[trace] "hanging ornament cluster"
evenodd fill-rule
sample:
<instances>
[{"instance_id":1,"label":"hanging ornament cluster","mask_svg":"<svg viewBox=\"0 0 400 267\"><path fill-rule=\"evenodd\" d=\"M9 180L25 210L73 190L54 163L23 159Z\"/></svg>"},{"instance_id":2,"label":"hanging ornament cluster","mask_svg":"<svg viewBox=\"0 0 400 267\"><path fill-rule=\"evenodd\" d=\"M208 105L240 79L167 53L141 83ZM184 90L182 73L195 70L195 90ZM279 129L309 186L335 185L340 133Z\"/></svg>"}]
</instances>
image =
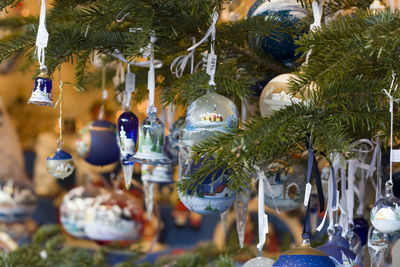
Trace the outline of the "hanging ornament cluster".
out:
<instances>
[{"instance_id":1,"label":"hanging ornament cluster","mask_svg":"<svg viewBox=\"0 0 400 267\"><path fill-rule=\"evenodd\" d=\"M196 145L220 132L225 132L238 126L238 110L231 100L214 92L215 84L214 78L216 65L216 56L214 52L215 32L215 26L218 19L218 13L213 13L213 22L203 39L188 50L194 49L205 41L211 35L211 51L208 55L208 59L207 72L210 76L209 84L210 88L206 94L191 103L187 109L186 118L186 124L179 142L180 152L179 158L180 174L179 179L187 179L188 175L200 167L205 162L201 161L196 163L192 158L191 150L192 146ZM235 199L235 193L227 188L227 179L229 175L221 170L216 170L203 179L194 192L179 192L180 199L185 206L190 210L202 215L224 212L232 206Z\"/></svg>"},{"instance_id":2,"label":"hanging ornament cluster","mask_svg":"<svg viewBox=\"0 0 400 267\"><path fill-rule=\"evenodd\" d=\"M294 0L270 0L272 1L257 0L249 10L247 17L260 16L273 16L277 15L277 19L285 19L290 27L295 28L295 24L308 15L307 10L302 7L301 3ZM250 41L253 46L260 47L268 54L278 61L283 61L290 64L296 59L295 54L296 46L292 37L286 34L282 36L274 36L266 38L261 38L253 35Z\"/></svg>"}]
</instances>

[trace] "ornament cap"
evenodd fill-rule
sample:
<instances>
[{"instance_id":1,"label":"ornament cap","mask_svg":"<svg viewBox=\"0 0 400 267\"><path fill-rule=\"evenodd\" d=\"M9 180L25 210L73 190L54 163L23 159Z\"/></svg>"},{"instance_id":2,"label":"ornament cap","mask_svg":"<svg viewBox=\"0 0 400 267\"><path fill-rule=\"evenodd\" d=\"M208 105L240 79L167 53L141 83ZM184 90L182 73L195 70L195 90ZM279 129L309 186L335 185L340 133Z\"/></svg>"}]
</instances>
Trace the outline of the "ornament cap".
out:
<instances>
[{"instance_id":1,"label":"ornament cap","mask_svg":"<svg viewBox=\"0 0 400 267\"><path fill-rule=\"evenodd\" d=\"M43 67L45 68L41 68L40 71L39 75L36 77L45 78L49 78L48 71L47 67Z\"/></svg>"}]
</instances>

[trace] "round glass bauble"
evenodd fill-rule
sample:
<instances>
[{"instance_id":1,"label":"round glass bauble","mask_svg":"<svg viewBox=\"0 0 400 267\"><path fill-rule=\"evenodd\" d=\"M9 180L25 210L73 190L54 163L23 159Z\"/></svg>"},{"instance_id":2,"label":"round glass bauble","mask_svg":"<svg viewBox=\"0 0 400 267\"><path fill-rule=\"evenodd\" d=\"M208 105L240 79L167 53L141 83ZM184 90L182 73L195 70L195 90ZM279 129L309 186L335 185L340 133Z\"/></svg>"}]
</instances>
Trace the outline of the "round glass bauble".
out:
<instances>
[{"instance_id":1,"label":"round glass bauble","mask_svg":"<svg viewBox=\"0 0 400 267\"><path fill-rule=\"evenodd\" d=\"M400 230L400 199L397 198L392 195L387 196L380 199L374 204L370 214L370 219L373 226L379 231L387 234L396 232Z\"/></svg>"},{"instance_id":2,"label":"round glass bauble","mask_svg":"<svg viewBox=\"0 0 400 267\"><path fill-rule=\"evenodd\" d=\"M201 184L200 183L194 191L189 191L184 193L178 191L181 202L190 210L196 213L203 215L215 214L219 214L229 209L233 204L236 196L234 191L228 189L226 182L228 176L227 174L223 174L222 170L216 171L218 172L213 172L206 177ZM201 165L201 161L198 165L192 163L191 170L197 170ZM215 175L215 178L212 177Z\"/></svg>"},{"instance_id":3,"label":"round glass bauble","mask_svg":"<svg viewBox=\"0 0 400 267\"><path fill-rule=\"evenodd\" d=\"M242 267L272 267L275 261L269 258L261 257L261 256L249 260L242 265Z\"/></svg>"},{"instance_id":4,"label":"round glass bauble","mask_svg":"<svg viewBox=\"0 0 400 267\"><path fill-rule=\"evenodd\" d=\"M273 0L267 1L261 0L257 0L249 10L247 17L260 16L268 17L269 16L276 16L278 20L285 20L287 26L295 30L296 23L307 16L308 14L307 10L302 7L301 3L294 0ZM277 36L277 34L267 38L261 38L257 36L251 36L250 43L251 46L262 47L264 51L278 61L282 61L290 63L296 59L295 52L296 46L293 37L287 34Z\"/></svg>"},{"instance_id":5,"label":"round glass bauble","mask_svg":"<svg viewBox=\"0 0 400 267\"><path fill-rule=\"evenodd\" d=\"M290 167L289 167L282 171L275 171L271 169L265 173L267 178L271 186L273 192L270 191L269 187L265 185L264 193L265 205L271 208L275 209L275 204L278 209L284 211L293 210L301 206L304 200L304 187L305 189L307 170L302 164L296 164Z\"/></svg>"},{"instance_id":6,"label":"round glass bauble","mask_svg":"<svg viewBox=\"0 0 400 267\"><path fill-rule=\"evenodd\" d=\"M96 120L91 122L83 128L81 129L76 145L79 156L89 163L93 165L97 165L102 166L116 162L119 158L119 150L117 142L116 133L116 125L106 120Z\"/></svg>"},{"instance_id":7,"label":"round glass bauble","mask_svg":"<svg viewBox=\"0 0 400 267\"><path fill-rule=\"evenodd\" d=\"M312 247L305 245L300 246L294 249L291 249L280 255L276 262L275 262L273 266L286 267L290 266L305 267L322 267L320 266L329 267L334 267L335 265L333 261L324 253L316 249L310 248Z\"/></svg>"},{"instance_id":8,"label":"round glass bauble","mask_svg":"<svg viewBox=\"0 0 400 267\"><path fill-rule=\"evenodd\" d=\"M49 174L54 177L58 179L63 179L71 175L75 169L75 165L71 155L60 148L46 158L46 168Z\"/></svg>"},{"instance_id":9,"label":"round glass bauble","mask_svg":"<svg viewBox=\"0 0 400 267\"><path fill-rule=\"evenodd\" d=\"M86 236L84 230L85 219L86 211L92 204L95 198L93 194L87 190L83 186L79 186L70 190L63 198L62 202L60 206L60 221L62 226L66 232L72 236L79 238L85 238Z\"/></svg>"},{"instance_id":10,"label":"round glass bauble","mask_svg":"<svg viewBox=\"0 0 400 267\"><path fill-rule=\"evenodd\" d=\"M141 238L143 234L144 226L144 211L141 203L135 198L132 195L121 190L115 190L111 193L107 193L98 195L91 206L87 210L85 220L84 230L87 237L101 244L108 244L116 242L120 244L129 244Z\"/></svg>"},{"instance_id":11,"label":"round glass bauble","mask_svg":"<svg viewBox=\"0 0 400 267\"><path fill-rule=\"evenodd\" d=\"M136 150L136 145L138 133L138 127L139 121L135 114L130 111L125 111L118 117L118 127L117 132L118 140L118 144L120 151L120 157L123 162L129 162L135 154Z\"/></svg>"},{"instance_id":12,"label":"round glass bauble","mask_svg":"<svg viewBox=\"0 0 400 267\"><path fill-rule=\"evenodd\" d=\"M357 266L362 267L362 264L359 258L356 257L356 254L349 249L344 247L338 246L335 242L331 241L328 241L327 243L321 246L317 247L317 249L328 255L330 259L334 262L335 266L346 267L352 267Z\"/></svg>"},{"instance_id":13,"label":"round glass bauble","mask_svg":"<svg viewBox=\"0 0 400 267\"><path fill-rule=\"evenodd\" d=\"M289 83L290 79L298 77L294 74L281 74L268 82L264 88L261 94L259 101L260 114L264 117L272 115L276 111L281 109L285 106L289 105L293 102L301 102L301 95L291 96L289 89Z\"/></svg>"},{"instance_id":14,"label":"round glass bauble","mask_svg":"<svg viewBox=\"0 0 400 267\"><path fill-rule=\"evenodd\" d=\"M0 178L0 221L8 223L23 222L27 220L27 218L31 217L36 208L37 201L37 197L34 191L33 186L26 176L22 173L19 177L9 176L5 176Z\"/></svg>"}]
</instances>

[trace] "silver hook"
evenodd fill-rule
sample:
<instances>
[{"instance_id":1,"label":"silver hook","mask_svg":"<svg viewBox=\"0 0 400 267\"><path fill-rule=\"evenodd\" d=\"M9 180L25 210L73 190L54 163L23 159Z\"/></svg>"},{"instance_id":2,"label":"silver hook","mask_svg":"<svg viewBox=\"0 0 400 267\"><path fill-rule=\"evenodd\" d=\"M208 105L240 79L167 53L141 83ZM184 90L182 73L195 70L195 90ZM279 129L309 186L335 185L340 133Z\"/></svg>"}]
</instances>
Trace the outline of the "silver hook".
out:
<instances>
[{"instance_id":1,"label":"silver hook","mask_svg":"<svg viewBox=\"0 0 400 267\"><path fill-rule=\"evenodd\" d=\"M129 12L127 13L123 16L121 17L123 18L118 18L121 16L122 12L126 10L128 8L126 7L120 11L117 15L115 19L117 23L118 23L122 22L125 18L127 16L130 14Z\"/></svg>"}]
</instances>

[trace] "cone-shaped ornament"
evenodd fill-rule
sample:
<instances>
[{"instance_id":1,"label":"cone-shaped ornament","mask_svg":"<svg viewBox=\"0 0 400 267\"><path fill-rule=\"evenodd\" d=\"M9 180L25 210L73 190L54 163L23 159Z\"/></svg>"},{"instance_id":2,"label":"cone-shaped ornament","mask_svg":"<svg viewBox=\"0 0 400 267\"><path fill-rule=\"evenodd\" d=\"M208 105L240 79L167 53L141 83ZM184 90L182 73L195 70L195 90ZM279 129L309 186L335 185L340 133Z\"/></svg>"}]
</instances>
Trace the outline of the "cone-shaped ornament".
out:
<instances>
[{"instance_id":1,"label":"cone-shaped ornament","mask_svg":"<svg viewBox=\"0 0 400 267\"><path fill-rule=\"evenodd\" d=\"M249 196L249 192L247 191L243 193L238 193L238 195L234 203L234 208L236 221L236 225L240 247L243 248L244 244L245 231L246 225L246 220L248 208Z\"/></svg>"},{"instance_id":2,"label":"cone-shaped ornament","mask_svg":"<svg viewBox=\"0 0 400 267\"><path fill-rule=\"evenodd\" d=\"M228 223L229 209L225 211L220 214L220 218L223 230L223 231L226 237L228 234Z\"/></svg>"},{"instance_id":3,"label":"cone-shaped ornament","mask_svg":"<svg viewBox=\"0 0 400 267\"><path fill-rule=\"evenodd\" d=\"M132 180L133 170L133 163L124 163L123 161L122 165L123 173L124 174L125 188L128 190L130 188Z\"/></svg>"}]
</instances>

